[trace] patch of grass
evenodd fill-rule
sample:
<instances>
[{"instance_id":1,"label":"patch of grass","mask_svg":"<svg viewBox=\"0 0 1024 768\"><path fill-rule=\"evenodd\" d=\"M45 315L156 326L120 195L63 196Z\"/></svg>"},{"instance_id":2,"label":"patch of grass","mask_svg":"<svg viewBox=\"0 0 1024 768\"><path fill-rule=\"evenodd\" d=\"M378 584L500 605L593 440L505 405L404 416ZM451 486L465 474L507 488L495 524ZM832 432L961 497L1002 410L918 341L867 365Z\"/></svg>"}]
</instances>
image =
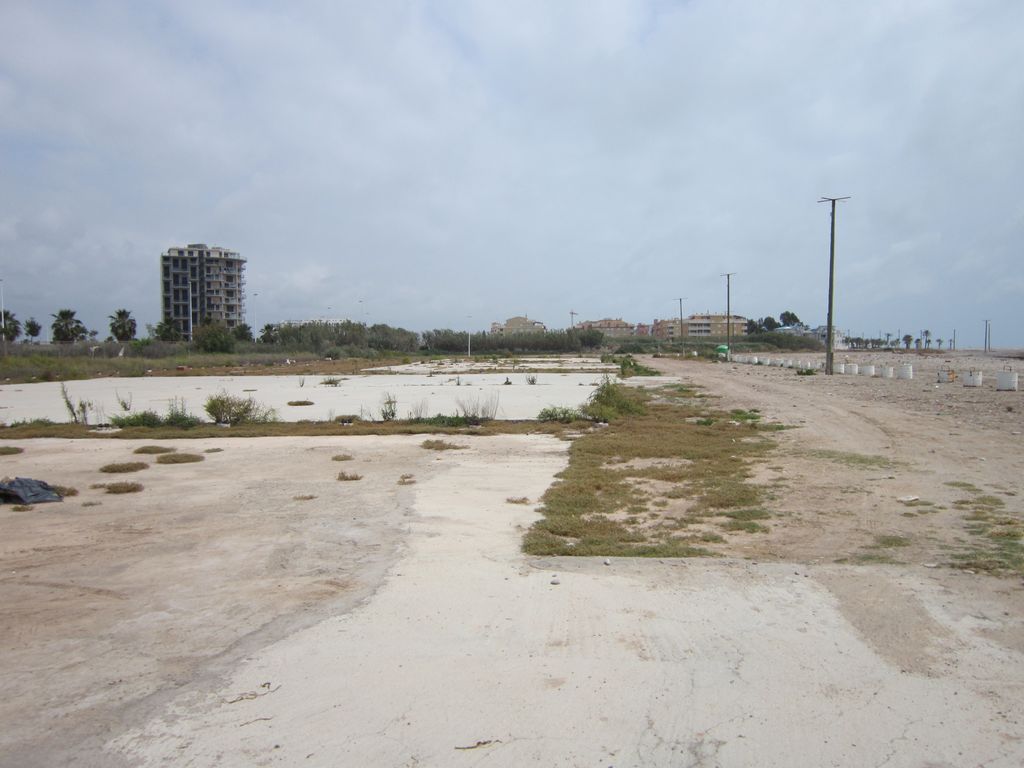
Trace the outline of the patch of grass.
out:
<instances>
[{"instance_id":1,"label":"patch of grass","mask_svg":"<svg viewBox=\"0 0 1024 768\"><path fill-rule=\"evenodd\" d=\"M287 405L292 406L310 406L314 404L313 401L307 400L297 400L293 401L288 401Z\"/></svg>"},{"instance_id":2,"label":"patch of grass","mask_svg":"<svg viewBox=\"0 0 1024 768\"><path fill-rule=\"evenodd\" d=\"M332 460L340 462L343 461L349 461L353 460L353 456L349 454L337 454L332 456Z\"/></svg>"},{"instance_id":3,"label":"patch of grass","mask_svg":"<svg viewBox=\"0 0 1024 768\"><path fill-rule=\"evenodd\" d=\"M96 501L86 501L81 504L83 508L87 507L91 507L98 506L102 505L102 502Z\"/></svg>"},{"instance_id":4,"label":"patch of grass","mask_svg":"<svg viewBox=\"0 0 1024 768\"><path fill-rule=\"evenodd\" d=\"M294 501L308 501L316 499L318 496L310 494L306 494L304 495L297 495L292 497Z\"/></svg>"},{"instance_id":5,"label":"patch of grass","mask_svg":"<svg viewBox=\"0 0 1024 768\"><path fill-rule=\"evenodd\" d=\"M909 546L911 542L909 538L898 535L876 535L874 541L874 547L879 548L896 548Z\"/></svg>"},{"instance_id":6,"label":"patch of grass","mask_svg":"<svg viewBox=\"0 0 1024 768\"><path fill-rule=\"evenodd\" d=\"M722 515L726 509L737 514L728 521L745 527L767 514L758 508L762 490L747 482L751 476L750 461L767 453L774 443L760 434L761 426L752 422L750 438L736 440L736 427L727 423L728 414L704 409L703 405L662 399L639 389L615 394L628 399L630 413L618 413L604 429L587 431L574 440L569 451L569 463L541 499L543 519L534 524L524 538L523 549L529 554L681 557L716 555L703 545L722 541L717 532L702 540L695 535L681 536L674 532L706 517ZM659 517L653 510L659 499L689 499L686 509L661 523L650 523ZM639 480L673 484L653 495ZM695 423L706 418L711 424Z\"/></svg>"},{"instance_id":7,"label":"patch of grass","mask_svg":"<svg viewBox=\"0 0 1024 768\"><path fill-rule=\"evenodd\" d=\"M833 450L818 449L805 451L805 455L815 458L829 460L852 468L863 469L892 469L897 467L898 463L883 456L853 453Z\"/></svg>"},{"instance_id":8,"label":"patch of grass","mask_svg":"<svg viewBox=\"0 0 1024 768\"><path fill-rule=\"evenodd\" d=\"M855 565L886 564L892 565L901 564L901 561L895 559L889 555L872 551L856 553L852 558L845 558L835 561L839 563L850 563Z\"/></svg>"},{"instance_id":9,"label":"patch of grass","mask_svg":"<svg viewBox=\"0 0 1024 768\"><path fill-rule=\"evenodd\" d=\"M35 507L32 505L16 504L11 507L12 510L17 512L26 511L32 511Z\"/></svg>"},{"instance_id":10,"label":"patch of grass","mask_svg":"<svg viewBox=\"0 0 1024 768\"><path fill-rule=\"evenodd\" d=\"M209 448L204 450L204 453L209 454L223 452L224 448L215 447L213 448Z\"/></svg>"},{"instance_id":11,"label":"patch of grass","mask_svg":"<svg viewBox=\"0 0 1024 768\"><path fill-rule=\"evenodd\" d=\"M354 473L349 473L342 471L337 475L337 480L342 481L357 481L362 479L362 475Z\"/></svg>"},{"instance_id":12,"label":"patch of grass","mask_svg":"<svg viewBox=\"0 0 1024 768\"><path fill-rule=\"evenodd\" d=\"M981 490L969 482L957 481L948 481L943 484L949 487L958 489L974 493L980 493Z\"/></svg>"},{"instance_id":13,"label":"patch of grass","mask_svg":"<svg viewBox=\"0 0 1024 768\"><path fill-rule=\"evenodd\" d=\"M528 497L506 497L506 503L512 504L523 505L527 505L531 502Z\"/></svg>"},{"instance_id":14,"label":"patch of grass","mask_svg":"<svg viewBox=\"0 0 1024 768\"><path fill-rule=\"evenodd\" d=\"M813 376L817 374L817 370L810 368L803 369L796 369L796 376Z\"/></svg>"},{"instance_id":15,"label":"patch of grass","mask_svg":"<svg viewBox=\"0 0 1024 768\"><path fill-rule=\"evenodd\" d=\"M335 387L339 386L342 380L340 377L326 377L322 379L320 383L322 386Z\"/></svg>"},{"instance_id":16,"label":"patch of grass","mask_svg":"<svg viewBox=\"0 0 1024 768\"><path fill-rule=\"evenodd\" d=\"M398 485L408 485L415 484L416 481L413 474L402 474L397 482Z\"/></svg>"},{"instance_id":17,"label":"patch of grass","mask_svg":"<svg viewBox=\"0 0 1024 768\"><path fill-rule=\"evenodd\" d=\"M108 464L100 467L99 471L106 473L127 473L140 471L149 467L149 464L142 462L122 462Z\"/></svg>"},{"instance_id":18,"label":"patch of grass","mask_svg":"<svg viewBox=\"0 0 1024 768\"><path fill-rule=\"evenodd\" d=\"M0 456L11 455L15 455L20 454L24 452L24 448L16 446L9 446L5 445L0 447Z\"/></svg>"},{"instance_id":19,"label":"patch of grass","mask_svg":"<svg viewBox=\"0 0 1024 768\"><path fill-rule=\"evenodd\" d=\"M439 451L464 449L468 446L463 446L439 439L428 439L421 442L421 447L425 449Z\"/></svg>"},{"instance_id":20,"label":"patch of grass","mask_svg":"<svg viewBox=\"0 0 1024 768\"><path fill-rule=\"evenodd\" d=\"M170 453L176 451L176 448L158 445L145 445L137 448L132 452L136 454L155 455Z\"/></svg>"},{"instance_id":21,"label":"patch of grass","mask_svg":"<svg viewBox=\"0 0 1024 768\"><path fill-rule=\"evenodd\" d=\"M174 464L193 463L202 461L206 458L201 454L183 453L176 452L159 455L156 460L158 464Z\"/></svg>"},{"instance_id":22,"label":"patch of grass","mask_svg":"<svg viewBox=\"0 0 1024 768\"><path fill-rule=\"evenodd\" d=\"M734 420L739 421L756 421L761 418L761 414L755 409L748 410L738 409L734 409L729 412L730 417Z\"/></svg>"},{"instance_id":23,"label":"patch of grass","mask_svg":"<svg viewBox=\"0 0 1024 768\"><path fill-rule=\"evenodd\" d=\"M765 533L769 531L768 527L751 520L744 520L734 519L718 524L724 529L732 531L741 531L749 533Z\"/></svg>"},{"instance_id":24,"label":"patch of grass","mask_svg":"<svg viewBox=\"0 0 1024 768\"><path fill-rule=\"evenodd\" d=\"M723 515L735 521L750 521L767 519L771 517L770 513L763 509L743 509L739 510L730 510Z\"/></svg>"},{"instance_id":25,"label":"patch of grass","mask_svg":"<svg viewBox=\"0 0 1024 768\"><path fill-rule=\"evenodd\" d=\"M124 494L141 492L144 488L142 484L135 482L116 482L114 483L105 484L106 492L110 494Z\"/></svg>"},{"instance_id":26,"label":"patch of grass","mask_svg":"<svg viewBox=\"0 0 1024 768\"><path fill-rule=\"evenodd\" d=\"M78 496L79 492L77 488L68 486L58 485L51 485L51 488L61 496L65 498L70 497Z\"/></svg>"}]
</instances>

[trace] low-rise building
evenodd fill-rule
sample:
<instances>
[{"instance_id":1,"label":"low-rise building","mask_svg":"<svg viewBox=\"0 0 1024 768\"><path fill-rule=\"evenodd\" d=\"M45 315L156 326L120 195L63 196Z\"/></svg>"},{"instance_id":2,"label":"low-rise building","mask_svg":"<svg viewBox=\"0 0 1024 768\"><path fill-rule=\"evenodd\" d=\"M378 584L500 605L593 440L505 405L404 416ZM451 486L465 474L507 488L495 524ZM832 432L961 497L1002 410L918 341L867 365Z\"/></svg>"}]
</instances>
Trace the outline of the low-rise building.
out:
<instances>
[{"instance_id":1,"label":"low-rise building","mask_svg":"<svg viewBox=\"0 0 1024 768\"><path fill-rule=\"evenodd\" d=\"M635 326L619 318L616 319L606 318L601 320L591 321L582 321L576 324L576 328L583 330L597 330L603 333L605 337L616 338L625 338L635 335Z\"/></svg>"},{"instance_id":2,"label":"low-rise building","mask_svg":"<svg viewBox=\"0 0 1024 768\"><path fill-rule=\"evenodd\" d=\"M507 319L504 323L492 322L490 330L492 334L507 335L512 335L526 333L541 333L547 330L545 324L537 320L532 320L525 316L515 316Z\"/></svg>"},{"instance_id":3,"label":"low-rise building","mask_svg":"<svg viewBox=\"0 0 1024 768\"><path fill-rule=\"evenodd\" d=\"M731 326L731 336L745 335L747 318L737 315L732 315L704 313L691 315L680 322L678 318L654 320L652 327L652 335L658 339L669 340L684 337L727 337Z\"/></svg>"}]
</instances>

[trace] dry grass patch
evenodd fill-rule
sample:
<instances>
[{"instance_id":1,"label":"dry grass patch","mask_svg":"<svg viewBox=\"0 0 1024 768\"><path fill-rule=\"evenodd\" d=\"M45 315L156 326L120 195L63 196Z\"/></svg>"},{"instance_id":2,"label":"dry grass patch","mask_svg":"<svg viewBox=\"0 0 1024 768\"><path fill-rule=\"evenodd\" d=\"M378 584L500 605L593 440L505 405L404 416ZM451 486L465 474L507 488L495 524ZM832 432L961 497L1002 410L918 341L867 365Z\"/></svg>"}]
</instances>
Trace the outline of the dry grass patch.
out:
<instances>
[{"instance_id":1,"label":"dry grass patch","mask_svg":"<svg viewBox=\"0 0 1024 768\"><path fill-rule=\"evenodd\" d=\"M23 447L13 446L0 446L0 456L7 455L15 455L23 453L24 451Z\"/></svg>"},{"instance_id":2,"label":"dry grass patch","mask_svg":"<svg viewBox=\"0 0 1024 768\"><path fill-rule=\"evenodd\" d=\"M316 499L317 497L316 495L308 494L300 495L293 496L293 501L308 501Z\"/></svg>"},{"instance_id":3,"label":"dry grass patch","mask_svg":"<svg viewBox=\"0 0 1024 768\"><path fill-rule=\"evenodd\" d=\"M307 400L296 400L294 401L288 401L287 405L296 407L305 406L311 406L314 404L313 401Z\"/></svg>"},{"instance_id":4,"label":"dry grass patch","mask_svg":"<svg viewBox=\"0 0 1024 768\"><path fill-rule=\"evenodd\" d=\"M464 449L467 447L439 439L429 439L424 441L420 444L422 448L430 450L442 451L447 450L457 450Z\"/></svg>"},{"instance_id":5,"label":"dry grass patch","mask_svg":"<svg viewBox=\"0 0 1024 768\"><path fill-rule=\"evenodd\" d=\"M398 485L408 485L415 484L416 481L413 474L402 474L397 482Z\"/></svg>"},{"instance_id":6,"label":"dry grass patch","mask_svg":"<svg viewBox=\"0 0 1024 768\"><path fill-rule=\"evenodd\" d=\"M354 473L349 473L342 471L337 475L337 480L342 481L357 481L362 479L362 475Z\"/></svg>"},{"instance_id":7,"label":"dry grass patch","mask_svg":"<svg viewBox=\"0 0 1024 768\"><path fill-rule=\"evenodd\" d=\"M510 504L524 505L528 505L530 502L529 498L525 497L506 497L506 502Z\"/></svg>"},{"instance_id":8,"label":"dry grass patch","mask_svg":"<svg viewBox=\"0 0 1024 768\"><path fill-rule=\"evenodd\" d=\"M204 450L204 453L209 454L223 452L224 448L215 447L213 448L209 448Z\"/></svg>"},{"instance_id":9,"label":"dry grass patch","mask_svg":"<svg viewBox=\"0 0 1024 768\"><path fill-rule=\"evenodd\" d=\"M160 455L174 452L178 449L169 446L153 445L145 445L137 448L132 452L136 454L153 455Z\"/></svg>"},{"instance_id":10,"label":"dry grass patch","mask_svg":"<svg viewBox=\"0 0 1024 768\"><path fill-rule=\"evenodd\" d=\"M77 488L68 486L58 485L51 485L52 489L64 498L78 496L79 492Z\"/></svg>"},{"instance_id":11,"label":"dry grass patch","mask_svg":"<svg viewBox=\"0 0 1024 768\"><path fill-rule=\"evenodd\" d=\"M332 456L332 460L340 462L345 461L349 461L353 460L353 456L349 454L337 454Z\"/></svg>"},{"instance_id":12,"label":"dry grass patch","mask_svg":"<svg viewBox=\"0 0 1024 768\"><path fill-rule=\"evenodd\" d=\"M122 462L108 464L100 467L99 471L106 473L128 473L140 471L149 467L149 464L142 462Z\"/></svg>"},{"instance_id":13,"label":"dry grass patch","mask_svg":"<svg viewBox=\"0 0 1024 768\"><path fill-rule=\"evenodd\" d=\"M160 464L174 464L193 463L202 461L206 458L201 454L183 453L176 452L163 454L157 457L156 461Z\"/></svg>"},{"instance_id":14,"label":"dry grass patch","mask_svg":"<svg viewBox=\"0 0 1024 768\"><path fill-rule=\"evenodd\" d=\"M125 494L141 492L145 487L140 483L122 481L92 487L101 487L105 488L106 492L110 494Z\"/></svg>"}]
</instances>

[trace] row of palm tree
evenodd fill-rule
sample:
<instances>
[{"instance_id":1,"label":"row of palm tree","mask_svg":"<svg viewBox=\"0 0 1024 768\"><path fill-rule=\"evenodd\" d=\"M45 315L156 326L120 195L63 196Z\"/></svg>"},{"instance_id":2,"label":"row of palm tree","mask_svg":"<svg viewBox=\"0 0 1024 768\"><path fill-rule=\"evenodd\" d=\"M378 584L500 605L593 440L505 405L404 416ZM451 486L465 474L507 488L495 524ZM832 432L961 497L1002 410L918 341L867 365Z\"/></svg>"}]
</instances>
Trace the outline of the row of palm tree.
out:
<instances>
[{"instance_id":1,"label":"row of palm tree","mask_svg":"<svg viewBox=\"0 0 1024 768\"><path fill-rule=\"evenodd\" d=\"M76 311L69 309L61 309L52 316L51 333L52 341L60 343L71 343L99 335L94 331L89 331L81 320L76 315ZM30 318L23 323L11 311L4 309L2 316L2 328L0 328L0 337L12 342L16 340L24 334L26 342L36 340L42 332L42 325L34 318ZM111 337L120 342L132 341L136 336L137 323L128 309L118 309L108 318Z\"/></svg>"}]
</instances>

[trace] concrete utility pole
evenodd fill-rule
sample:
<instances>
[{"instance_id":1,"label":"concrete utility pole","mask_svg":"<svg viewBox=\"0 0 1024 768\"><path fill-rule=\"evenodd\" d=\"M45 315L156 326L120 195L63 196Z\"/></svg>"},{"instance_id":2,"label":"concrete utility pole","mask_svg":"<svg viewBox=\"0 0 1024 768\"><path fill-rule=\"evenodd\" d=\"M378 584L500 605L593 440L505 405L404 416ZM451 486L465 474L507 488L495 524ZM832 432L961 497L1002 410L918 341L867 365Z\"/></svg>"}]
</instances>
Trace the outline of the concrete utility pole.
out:
<instances>
[{"instance_id":1,"label":"concrete utility pole","mask_svg":"<svg viewBox=\"0 0 1024 768\"><path fill-rule=\"evenodd\" d=\"M727 308L726 319L727 341L727 350L726 357L727 361L731 359L731 277L737 273L725 273L721 276L727 277Z\"/></svg>"},{"instance_id":2,"label":"concrete utility pole","mask_svg":"<svg viewBox=\"0 0 1024 768\"><path fill-rule=\"evenodd\" d=\"M677 299L679 303L679 320L680 324L679 333L679 337L681 340L683 333L683 316L682 303L686 297L682 297Z\"/></svg>"},{"instance_id":3,"label":"concrete utility pole","mask_svg":"<svg viewBox=\"0 0 1024 768\"><path fill-rule=\"evenodd\" d=\"M831 202L831 217L829 276L827 320L826 359L825 375L833 375L834 340L833 319L834 274L836 202L850 199L850 196L833 198L823 197L817 202Z\"/></svg>"},{"instance_id":4,"label":"concrete utility pole","mask_svg":"<svg viewBox=\"0 0 1024 768\"><path fill-rule=\"evenodd\" d=\"M984 350L986 353L991 351L991 320L989 319L984 320L985 325L984 334Z\"/></svg>"},{"instance_id":5,"label":"concrete utility pole","mask_svg":"<svg viewBox=\"0 0 1024 768\"><path fill-rule=\"evenodd\" d=\"M570 310L570 329L573 329L575 326L575 322L574 318L579 314L572 310Z\"/></svg>"}]
</instances>

